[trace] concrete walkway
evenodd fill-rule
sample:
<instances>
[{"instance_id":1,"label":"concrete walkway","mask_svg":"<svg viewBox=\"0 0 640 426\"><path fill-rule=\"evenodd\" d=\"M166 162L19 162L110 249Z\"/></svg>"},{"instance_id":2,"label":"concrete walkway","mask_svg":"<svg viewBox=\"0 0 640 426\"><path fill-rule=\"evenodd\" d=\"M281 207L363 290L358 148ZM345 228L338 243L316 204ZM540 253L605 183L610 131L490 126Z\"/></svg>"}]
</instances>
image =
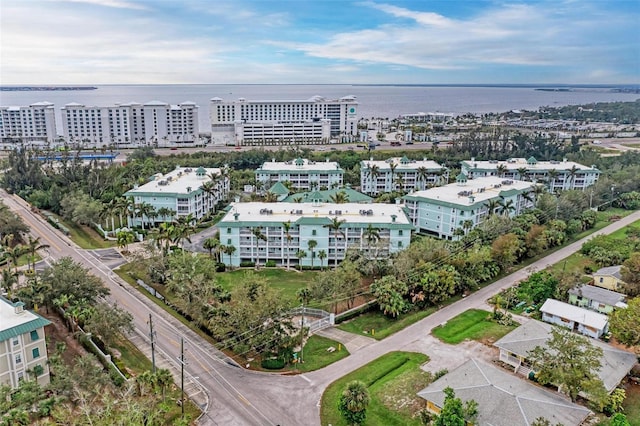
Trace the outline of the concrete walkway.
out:
<instances>
[{"instance_id":1,"label":"concrete walkway","mask_svg":"<svg viewBox=\"0 0 640 426\"><path fill-rule=\"evenodd\" d=\"M344 331L335 327L331 327L320 330L314 334L337 341L343 344L350 354L352 354L361 349L378 341L372 338Z\"/></svg>"}]
</instances>

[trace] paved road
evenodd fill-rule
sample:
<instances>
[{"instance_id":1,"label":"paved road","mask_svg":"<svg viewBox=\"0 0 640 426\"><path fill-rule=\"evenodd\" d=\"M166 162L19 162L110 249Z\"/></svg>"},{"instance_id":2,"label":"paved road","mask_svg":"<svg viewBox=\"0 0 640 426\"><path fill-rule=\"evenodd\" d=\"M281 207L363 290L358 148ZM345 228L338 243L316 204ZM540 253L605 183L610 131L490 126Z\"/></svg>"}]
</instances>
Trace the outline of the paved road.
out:
<instances>
[{"instance_id":1,"label":"paved road","mask_svg":"<svg viewBox=\"0 0 640 426\"><path fill-rule=\"evenodd\" d=\"M249 371L227 364L228 359L210 344L152 303L113 274L103 262L78 248L59 232L50 228L40 217L32 214L24 201L0 191L1 196L9 207L21 215L34 234L51 246L49 250L53 259L68 255L83 264L104 281L111 291L111 297L132 313L137 332L137 340L148 332L147 320L150 312L153 316L159 347L177 367L176 359L179 355L180 337L184 337L187 361L186 372L207 395L209 402L201 424L230 425L319 425L319 400L327 385L351 371L393 350L420 350L422 339L428 336L432 328L452 318L468 309L483 307L487 298L526 277L531 269L541 269L550 264L556 263L578 250L586 239L574 243L538 261L526 270L516 272L441 310L413 325L381 341L366 345L366 350L358 350L350 356L321 370L297 376L274 375ZM640 218L640 211L606 227L593 235L610 233Z\"/></svg>"}]
</instances>

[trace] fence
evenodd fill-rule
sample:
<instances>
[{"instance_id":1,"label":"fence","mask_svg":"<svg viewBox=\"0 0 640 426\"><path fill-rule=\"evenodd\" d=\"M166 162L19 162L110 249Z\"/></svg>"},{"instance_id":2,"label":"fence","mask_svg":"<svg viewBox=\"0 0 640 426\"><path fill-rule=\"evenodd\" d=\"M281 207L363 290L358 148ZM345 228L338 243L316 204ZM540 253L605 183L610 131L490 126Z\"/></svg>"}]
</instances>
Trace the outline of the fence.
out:
<instances>
[{"instance_id":1,"label":"fence","mask_svg":"<svg viewBox=\"0 0 640 426\"><path fill-rule=\"evenodd\" d=\"M303 324L309 328L309 333L311 334L320 330L326 328L335 324L335 316L323 310L313 308L299 307L291 310L290 312L291 316L304 316L305 320ZM316 319L310 322L310 318L318 318Z\"/></svg>"}]
</instances>

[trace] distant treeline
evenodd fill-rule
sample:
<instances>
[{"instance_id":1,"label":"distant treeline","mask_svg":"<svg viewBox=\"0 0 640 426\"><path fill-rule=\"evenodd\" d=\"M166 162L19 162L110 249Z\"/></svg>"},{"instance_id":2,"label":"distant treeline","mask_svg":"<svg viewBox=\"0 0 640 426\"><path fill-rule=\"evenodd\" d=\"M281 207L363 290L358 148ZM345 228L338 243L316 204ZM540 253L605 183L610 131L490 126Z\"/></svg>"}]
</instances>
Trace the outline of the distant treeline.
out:
<instances>
[{"instance_id":1,"label":"distant treeline","mask_svg":"<svg viewBox=\"0 0 640 426\"><path fill-rule=\"evenodd\" d=\"M636 124L640 123L640 98L633 102L622 102L592 103L578 106L574 105L559 107L542 107L537 112L527 113L528 118L548 119L573 120L599 122L608 122L622 124Z\"/></svg>"}]
</instances>

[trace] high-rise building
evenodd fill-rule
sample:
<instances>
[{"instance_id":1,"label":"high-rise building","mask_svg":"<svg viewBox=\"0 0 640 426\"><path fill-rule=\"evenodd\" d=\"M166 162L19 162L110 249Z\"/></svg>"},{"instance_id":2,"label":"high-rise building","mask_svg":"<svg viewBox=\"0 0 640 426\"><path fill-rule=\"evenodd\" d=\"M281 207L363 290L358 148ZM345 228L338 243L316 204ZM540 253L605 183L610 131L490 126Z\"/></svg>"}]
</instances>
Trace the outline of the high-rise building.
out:
<instances>
[{"instance_id":1,"label":"high-rise building","mask_svg":"<svg viewBox=\"0 0 640 426\"><path fill-rule=\"evenodd\" d=\"M19 144L25 145L44 145L53 143L57 136L55 119L54 104L47 102L40 102L25 106L6 106L0 107L0 142L1 148L10 149Z\"/></svg>"},{"instance_id":2,"label":"high-rise building","mask_svg":"<svg viewBox=\"0 0 640 426\"><path fill-rule=\"evenodd\" d=\"M120 147L156 146L191 146L199 142L198 107L194 102L184 102L178 105L171 105L157 100L142 104L133 102L111 106L88 106L76 103L67 104L61 109L64 136L67 143L80 146L99 147L114 145Z\"/></svg>"},{"instance_id":3,"label":"high-rise building","mask_svg":"<svg viewBox=\"0 0 640 426\"><path fill-rule=\"evenodd\" d=\"M332 137L342 141L354 141L357 137L357 103L354 96L348 96L335 100L328 100L320 96L315 96L307 100L293 101L252 101L241 98L236 101L226 101L217 97L211 99L211 109L212 143L217 144L249 145L262 144L329 143Z\"/></svg>"}]
</instances>

